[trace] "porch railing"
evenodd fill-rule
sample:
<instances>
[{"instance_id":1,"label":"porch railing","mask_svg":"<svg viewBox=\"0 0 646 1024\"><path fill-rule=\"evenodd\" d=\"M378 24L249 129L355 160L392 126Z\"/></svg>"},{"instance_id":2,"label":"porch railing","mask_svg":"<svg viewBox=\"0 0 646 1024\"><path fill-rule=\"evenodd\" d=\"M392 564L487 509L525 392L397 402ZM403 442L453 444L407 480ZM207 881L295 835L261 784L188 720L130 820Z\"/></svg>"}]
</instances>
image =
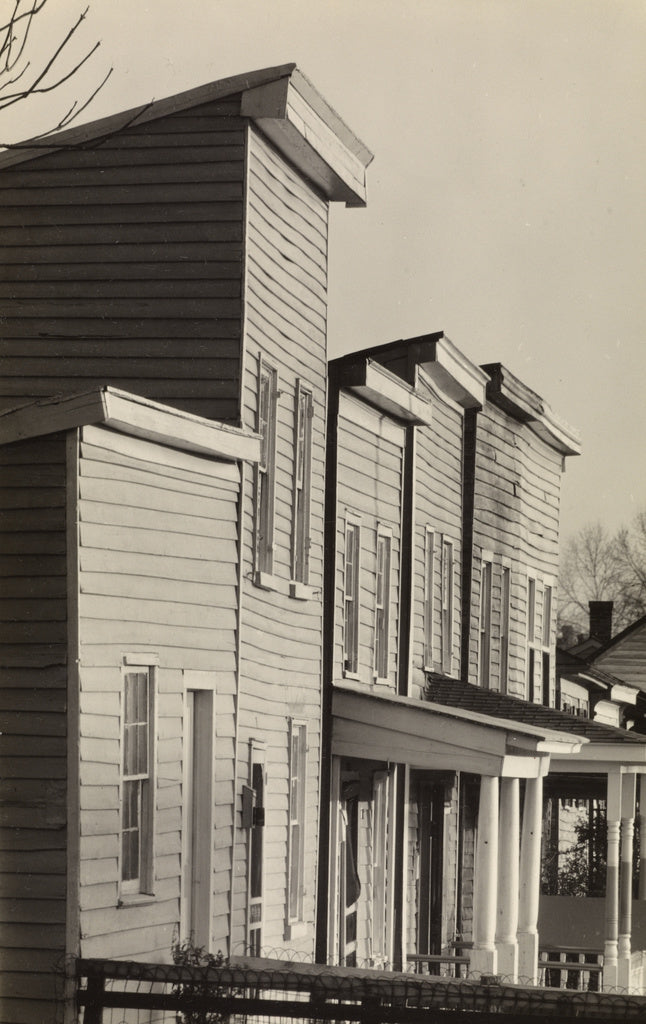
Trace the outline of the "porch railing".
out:
<instances>
[{"instance_id":1,"label":"porch railing","mask_svg":"<svg viewBox=\"0 0 646 1024\"><path fill-rule=\"evenodd\" d=\"M599 952L582 952L566 948L558 949L540 950L538 966L539 970L539 982L541 986L579 991L600 992L603 986L603 954Z\"/></svg>"},{"instance_id":2,"label":"porch railing","mask_svg":"<svg viewBox=\"0 0 646 1024\"><path fill-rule=\"evenodd\" d=\"M414 974L461 979L468 977L470 960L468 956L424 954L409 953L407 957L407 963Z\"/></svg>"}]
</instances>

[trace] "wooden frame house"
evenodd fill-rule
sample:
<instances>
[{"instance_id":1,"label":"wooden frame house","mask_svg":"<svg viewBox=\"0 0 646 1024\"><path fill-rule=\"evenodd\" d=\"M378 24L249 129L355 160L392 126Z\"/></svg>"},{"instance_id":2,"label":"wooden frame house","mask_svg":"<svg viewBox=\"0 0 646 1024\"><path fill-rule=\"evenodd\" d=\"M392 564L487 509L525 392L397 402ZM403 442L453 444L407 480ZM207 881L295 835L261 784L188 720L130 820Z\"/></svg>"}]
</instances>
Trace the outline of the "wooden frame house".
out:
<instances>
[{"instance_id":1,"label":"wooden frame house","mask_svg":"<svg viewBox=\"0 0 646 1024\"><path fill-rule=\"evenodd\" d=\"M3 825L2 869L10 918L3 930L3 1020L62 1019L65 958L74 955L166 959L175 936L199 930L215 948L227 945L234 836L234 745L238 688L239 576L238 530L243 462L259 460L259 442L256 436L108 387L23 407L0 416L5 510L3 517L3 586L6 603L2 698L5 703L4 774L9 781Z\"/></svg>"},{"instance_id":2,"label":"wooden frame house","mask_svg":"<svg viewBox=\"0 0 646 1024\"><path fill-rule=\"evenodd\" d=\"M10 411L35 400L38 404L83 390L118 400L159 404L227 436L254 437L258 455L241 461L235 517L228 523L227 541L236 559L226 562L213 607L235 574L235 601L221 614L222 647L186 666L194 675L189 698L170 697L172 726L157 707L158 749L173 764L167 780L175 803L154 808L144 767L134 760L125 780L142 815L156 814L175 835L169 848L146 849L144 871L125 888L148 887L157 857L191 860L191 821L177 831L173 808L193 792L196 812L217 818L212 860L197 850L195 881L208 891L190 915L173 890L162 914L159 901L139 911L143 937L120 947L97 931L57 938L57 951L169 958L172 925L181 937L232 954L288 948L310 957L314 948L321 707L328 209L331 202L364 207L369 152L292 63L230 78L24 146L0 158L4 318L0 331L4 373L0 394L5 423L39 421L39 406ZM113 882L114 851L91 867L96 914L120 929L126 917ZM14 737L7 745L12 771L27 773L15 793L26 823L38 758L14 762L24 729L40 728L27 713L13 719ZM16 961L15 996L6 1019L27 1020L31 969L23 958ZM199 762L228 763L204 788L183 753L177 731L193 736ZM165 679L160 660L128 682L143 708ZM38 665L7 686L5 699L29 710L31 688L44 686ZM112 810L96 805L91 844L98 854L114 831ZM4 906L12 922L38 942L40 923L24 925L27 903L16 900ZM125 721L124 736L153 734L151 704L145 717ZM33 634L18 605L7 609L7 633ZM223 694L201 683L201 672L233 672ZM152 628L133 634L121 657L141 656ZM155 566L162 580L164 558L173 558L173 516ZM86 757L115 739L91 732L81 737ZM203 638L203 628L185 609L185 629ZM128 516L129 471L121 488L124 524ZM48 628L64 646L65 625L57 620ZM8 858L5 884L12 891L16 866ZM55 685L66 686L62 653ZM55 472L53 465L39 472L42 487ZM94 729L104 728L97 694ZM104 563L111 563L109 531L104 542ZM215 748L208 726L209 715L216 718ZM132 597L133 616L140 617L138 598ZM38 508L47 499L28 491ZM64 715L54 727L65 735Z\"/></svg>"},{"instance_id":3,"label":"wooden frame house","mask_svg":"<svg viewBox=\"0 0 646 1024\"><path fill-rule=\"evenodd\" d=\"M566 778L595 768L611 794L611 814L634 815L634 773L644 772L645 741L597 723L585 723L554 710L555 579L557 562L559 486L565 457L578 452L578 440L539 398L501 366L475 367L441 332L345 356L331 363L328 429L325 714L324 762L330 792L321 825L321 887L329 913L319 917L318 955L332 963L462 970L455 952L467 954L471 974L498 972L510 980L538 981L541 830L544 779L551 770ZM607 985L631 970L626 917L619 923L609 910L606 933ZM378 671L383 593L391 595L388 619L393 657L384 676ZM380 537L390 537L389 584L384 588ZM618 877L609 873L609 908L618 897ZM625 934L617 968L617 936L619 926Z\"/></svg>"}]
</instances>

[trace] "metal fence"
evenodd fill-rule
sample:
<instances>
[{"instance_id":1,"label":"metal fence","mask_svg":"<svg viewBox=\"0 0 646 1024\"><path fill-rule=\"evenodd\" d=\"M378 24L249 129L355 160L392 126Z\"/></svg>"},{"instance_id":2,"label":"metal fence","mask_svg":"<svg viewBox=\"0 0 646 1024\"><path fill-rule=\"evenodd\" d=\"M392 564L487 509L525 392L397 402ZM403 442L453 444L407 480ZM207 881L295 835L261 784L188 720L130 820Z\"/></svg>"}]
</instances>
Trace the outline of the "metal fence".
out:
<instances>
[{"instance_id":1,"label":"metal fence","mask_svg":"<svg viewBox=\"0 0 646 1024\"><path fill-rule=\"evenodd\" d=\"M482 1024L506 1014L509 1024L526 1020L563 1022L635 1020L646 1021L646 998L595 992L501 984L496 977L475 981L414 974L251 959L228 962L217 968L96 960L77 961L79 1020L86 1024L284 1024L295 1020L315 1024L330 1021L355 1021L361 1024L432 1024L437 1021L471 1021Z\"/></svg>"}]
</instances>

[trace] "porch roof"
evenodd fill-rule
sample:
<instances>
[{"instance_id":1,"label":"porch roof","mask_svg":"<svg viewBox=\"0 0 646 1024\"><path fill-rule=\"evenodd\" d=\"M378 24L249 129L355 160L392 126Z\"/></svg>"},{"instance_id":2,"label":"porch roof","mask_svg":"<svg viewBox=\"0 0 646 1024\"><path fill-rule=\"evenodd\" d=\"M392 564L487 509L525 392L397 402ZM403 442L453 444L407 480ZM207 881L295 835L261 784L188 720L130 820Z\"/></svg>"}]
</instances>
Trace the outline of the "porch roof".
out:
<instances>
[{"instance_id":1,"label":"porch roof","mask_svg":"<svg viewBox=\"0 0 646 1024\"><path fill-rule=\"evenodd\" d=\"M603 746L620 744L631 746L638 745L646 748L646 736L638 735L624 729L573 716L568 713L480 687L436 674L428 673L427 699L433 703L514 721L527 725L585 737L591 744ZM590 755L590 749L586 748L586 755Z\"/></svg>"},{"instance_id":2,"label":"porch roof","mask_svg":"<svg viewBox=\"0 0 646 1024\"><path fill-rule=\"evenodd\" d=\"M566 757L588 744L586 738L512 719L416 699L383 690L374 692L349 682L333 688L333 752L340 756L404 763L416 768L450 770L463 769L478 774L521 777L529 777L545 773L548 755Z\"/></svg>"}]
</instances>

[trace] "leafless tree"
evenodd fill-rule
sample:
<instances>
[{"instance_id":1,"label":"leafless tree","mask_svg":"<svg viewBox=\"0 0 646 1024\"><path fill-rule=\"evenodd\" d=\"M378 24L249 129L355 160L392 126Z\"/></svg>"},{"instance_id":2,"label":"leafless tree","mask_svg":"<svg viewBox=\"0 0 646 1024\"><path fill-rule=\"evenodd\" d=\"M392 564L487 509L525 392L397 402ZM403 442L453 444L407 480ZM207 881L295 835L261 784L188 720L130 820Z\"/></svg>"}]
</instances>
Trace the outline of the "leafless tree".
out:
<instances>
[{"instance_id":1,"label":"leafless tree","mask_svg":"<svg viewBox=\"0 0 646 1024\"><path fill-rule=\"evenodd\" d=\"M619 631L646 612L646 510L637 514L629 526L611 534L599 523L585 526L566 542L562 555L559 582L559 624L561 635L570 637L579 633L588 634L588 602L592 600L613 601L613 633Z\"/></svg>"},{"instance_id":2,"label":"leafless tree","mask_svg":"<svg viewBox=\"0 0 646 1024\"><path fill-rule=\"evenodd\" d=\"M49 0L8 0L9 14L0 19L4 22L0 27L0 113L15 104L39 94L50 93L72 78L85 65L90 61L100 46L100 41L82 51L79 57L76 45L78 41L77 34L88 13L88 7L77 18L51 45L46 56L40 62L34 63L30 55L29 42L36 20L46 6ZM43 138L70 125L91 102L106 82L112 71L111 67L102 79L84 100L75 99L53 126L37 137Z\"/></svg>"}]
</instances>

